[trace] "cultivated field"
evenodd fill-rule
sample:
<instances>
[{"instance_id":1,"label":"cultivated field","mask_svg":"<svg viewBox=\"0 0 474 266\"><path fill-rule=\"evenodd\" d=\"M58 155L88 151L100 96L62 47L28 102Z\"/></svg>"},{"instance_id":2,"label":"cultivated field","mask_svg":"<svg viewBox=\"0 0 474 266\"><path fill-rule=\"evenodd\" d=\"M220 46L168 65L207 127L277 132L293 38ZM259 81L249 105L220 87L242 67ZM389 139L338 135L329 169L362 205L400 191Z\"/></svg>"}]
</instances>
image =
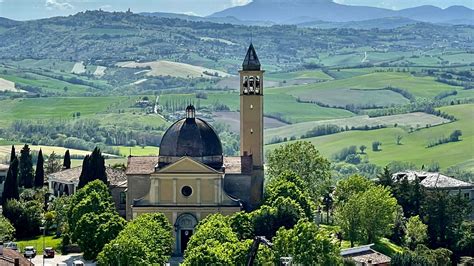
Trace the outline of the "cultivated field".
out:
<instances>
[{"instance_id":1,"label":"cultivated field","mask_svg":"<svg viewBox=\"0 0 474 266\"><path fill-rule=\"evenodd\" d=\"M304 97L309 100L320 101L322 100L316 96L313 96L313 93L321 89L356 89L373 90L382 89L388 87L394 87L404 89L411 93L417 97L432 98L444 91L458 90L462 90L462 87L453 86L438 82L432 77L420 77L414 76L409 73L395 72L377 72L368 74L337 80L314 84L274 89L282 92L286 92L297 97Z\"/></svg>"},{"instance_id":2,"label":"cultivated field","mask_svg":"<svg viewBox=\"0 0 474 266\"><path fill-rule=\"evenodd\" d=\"M0 92L20 92L22 91L15 88L15 83L11 81L0 78Z\"/></svg>"},{"instance_id":3,"label":"cultivated field","mask_svg":"<svg viewBox=\"0 0 474 266\"><path fill-rule=\"evenodd\" d=\"M82 74L86 72L86 68L83 62L82 61L80 62L76 62L71 71L71 73L78 74Z\"/></svg>"},{"instance_id":4,"label":"cultivated field","mask_svg":"<svg viewBox=\"0 0 474 266\"><path fill-rule=\"evenodd\" d=\"M214 112L215 117L214 118L215 122L218 122L226 124L230 126L230 130L234 132L239 133L240 131L240 113L238 112ZM264 128L267 129L275 128L287 125L287 124L276 119L267 117L264 117Z\"/></svg>"},{"instance_id":5,"label":"cultivated field","mask_svg":"<svg viewBox=\"0 0 474 266\"><path fill-rule=\"evenodd\" d=\"M450 106L439 108L444 112L454 115L458 120L454 122L425 129L418 130L411 133L400 127L366 131L351 131L330 135L312 138L306 140L312 142L323 155L329 158L338 151L346 147L353 145L359 146L362 145L369 147L366 151L370 162L383 167L392 161L412 162L421 168L422 165L427 165L433 162L438 162L442 170L446 170L449 167L455 165L461 166L465 170L472 170L472 155L474 139L474 125L472 122L472 115L474 112L474 104L460 105ZM448 136L453 131L459 129L463 132L462 141L448 143L430 148L425 147L430 141L444 136ZM373 141L378 141L382 142L381 151L377 152L373 152L370 148ZM266 145L266 151L271 150L282 144ZM402 145L396 145L396 136L402 136Z\"/></svg>"},{"instance_id":6,"label":"cultivated field","mask_svg":"<svg viewBox=\"0 0 474 266\"><path fill-rule=\"evenodd\" d=\"M158 156L159 152L159 147L150 146L146 146L142 147L138 146L131 147L125 146L114 146L114 147L119 149L120 155L126 157L130 155L135 156Z\"/></svg>"},{"instance_id":7,"label":"cultivated field","mask_svg":"<svg viewBox=\"0 0 474 266\"><path fill-rule=\"evenodd\" d=\"M434 126L450 122L449 120L436 116L420 112L414 112L414 113L377 117L371 118L367 116L356 116L348 118L306 122L299 123L283 126L276 128L270 128L265 131L265 141L268 142L276 137L285 138L289 138L294 137L299 138L310 130L317 126L328 125L336 125L343 128L348 127L358 127L383 125L389 127L404 127L405 129L412 128L416 129L427 125Z\"/></svg>"},{"instance_id":8,"label":"cultivated field","mask_svg":"<svg viewBox=\"0 0 474 266\"><path fill-rule=\"evenodd\" d=\"M127 68L151 68L151 71L147 72L146 76L168 76L186 78L197 78L201 77L210 78L218 77L226 77L230 76L229 74L221 71L188 64L168 61L157 61L141 63L131 61L121 62L116 65Z\"/></svg>"}]
</instances>

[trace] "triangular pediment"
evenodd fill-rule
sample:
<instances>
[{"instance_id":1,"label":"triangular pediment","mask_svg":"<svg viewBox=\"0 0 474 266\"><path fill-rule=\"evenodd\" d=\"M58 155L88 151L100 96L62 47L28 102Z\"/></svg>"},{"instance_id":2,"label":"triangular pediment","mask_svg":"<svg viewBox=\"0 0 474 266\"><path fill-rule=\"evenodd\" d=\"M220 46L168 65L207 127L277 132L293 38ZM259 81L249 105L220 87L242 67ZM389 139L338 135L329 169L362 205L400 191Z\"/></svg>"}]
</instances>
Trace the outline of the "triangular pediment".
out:
<instances>
[{"instance_id":1,"label":"triangular pediment","mask_svg":"<svg viewBox=\"0 0 474 266\"><path fill-rule=\"evenodd\" d=\"M207 174L211 173L215 174L220 173L214 169L202 163L192 159L191 157L182 157L182 158L175 162L163 168L158 170L157 173L191 173L202 174L200 173Z\"/></svg>"}]
</instances>

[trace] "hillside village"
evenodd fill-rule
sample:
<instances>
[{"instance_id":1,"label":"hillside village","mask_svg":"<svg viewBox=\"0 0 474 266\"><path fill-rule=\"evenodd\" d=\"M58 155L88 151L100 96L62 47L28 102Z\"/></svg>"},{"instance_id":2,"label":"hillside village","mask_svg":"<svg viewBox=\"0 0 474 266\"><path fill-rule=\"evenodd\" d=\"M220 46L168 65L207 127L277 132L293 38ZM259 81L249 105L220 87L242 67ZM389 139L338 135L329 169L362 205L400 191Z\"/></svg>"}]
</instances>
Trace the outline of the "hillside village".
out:
<instances>
[{"instance_id":1,"label":"hillside village","mask_svg":"<svg viewBox=\"0 0 474 266\"><path fill-rule=\"evenodd\" d=\"M373 19L361 20L354 14L342 12L338 21L325 21L310 17L281 19L290 15L281 13L280 6L303 13L316 8L365 10L328 1L306 2L307 10L299 9L306 1L282 2L265 16L274 21L246 20L240 11L259 10L273 0L258 0L205 17L166 13L83 11L69 16L23 21L0 18L0 265L175 265L474 265L474 162L473 158L474 68L473 24L469 22L470 8L431 9L439 18L423 17L424 7L412 14L408 10L369 9ZM384 17L396 13L405 17ZM458 20L451 18L457 10Z\"/></svg>"}]
</instances>

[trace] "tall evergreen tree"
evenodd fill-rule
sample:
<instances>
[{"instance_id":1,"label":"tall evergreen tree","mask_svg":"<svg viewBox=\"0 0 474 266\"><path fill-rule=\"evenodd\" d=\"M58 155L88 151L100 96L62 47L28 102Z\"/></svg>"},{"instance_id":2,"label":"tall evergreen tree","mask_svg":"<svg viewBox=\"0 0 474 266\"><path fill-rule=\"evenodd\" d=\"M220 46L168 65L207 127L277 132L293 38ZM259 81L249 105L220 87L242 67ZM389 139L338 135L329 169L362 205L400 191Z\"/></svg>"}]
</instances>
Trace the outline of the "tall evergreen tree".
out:
<instances>
[{"instance_id":1,"label":"tall evergreen tree","mask_svg":"<svg viewBox=\"0 0 474 266\"><path fill-rule=\"evenodd\" d=\"M32 159L29 146L26 143L20 152L19 173L19 184L20 188L22 186L26 188L33 188L34 184L33 167Z\"/></svg>"},{"instance_id":2,"label":"tall evergreen tree","mask_svg":"<svg viewBox=\"0 0 474 266\"><path fill-rule=\"evenodd\" d=\"M100 149L96 147L92 153L84 158L80 177L78 187L81 188L85 186L88 183L97 179L102 181L106 184L108 183L107 179L105 163L105 160L101 153Z\"/></svg>"},{"instance_id":3,"label":"tall evergreen tree","mask_svg":"<svg viewBox=\"0 0 474 266\"><path fill-rule=\"evenodd\" d=\"M70 169L71 167L71 161L70 152L68 149L65 153L63 163L63 168L66 169Z\"/></svg>"},{"instance_id":4,"label":"tall evergreen tree","mask_svg":"<svg viewBox=\"0 0 474 266\"><path fill-rule=\"evenodd\" d=\"M78 188L82 188L83 187L90 181L89 179L90 173L88 172L89 168L89 155L86 155L83 160L81 174L79 178Z\"/></svg>"},{"instance_id":5,"label":"tall evergreen tree","mask_svg":"<svg viewBox=\"0 0 474 266\"><path fill-rule=\"evenodd\" d=\"M10 165L4 185L4 188L2 196L3 204L4 204L10 199L19 199L19 190L17 177L18 175L18 167L19 163L17 157L16 159L16 155L12 160L10 164Z\"/></svg>"},{"instance_id":6,"label":"tall evergreen tree","mask_svg":"<svg viewBox=\"0 0 474 266\"><path fill-rule=\"evenodd\" d=\"M41 148L38 154L38 155L38 156L35 174L35 179L34 184L36 188L40 188L43 187L44 183L44 160Z\"/></svg>"},{"instance_id":7,"label":"tall evergreen tree","mask_svg":"<svg viewBox=\"0 0 474 266\"><path fill-rule=\"evenodd\" d=\"M16 155L15 147L13 144L11 150L10 163L15 159Z\"/></svg>"}]
</instances>

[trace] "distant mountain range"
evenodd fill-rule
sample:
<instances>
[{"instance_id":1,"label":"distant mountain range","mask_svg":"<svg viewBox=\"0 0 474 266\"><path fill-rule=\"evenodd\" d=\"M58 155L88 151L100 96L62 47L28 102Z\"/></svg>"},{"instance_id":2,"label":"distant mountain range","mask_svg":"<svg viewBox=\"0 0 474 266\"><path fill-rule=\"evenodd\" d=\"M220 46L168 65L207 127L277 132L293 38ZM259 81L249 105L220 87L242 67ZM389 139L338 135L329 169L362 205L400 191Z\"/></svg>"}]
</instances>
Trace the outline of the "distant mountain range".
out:
<instances>
[{"instance_id":1,"label":"distant mountain range","mask_svg":"<svg viewBox=\"0 0 474 266\"><path fill-rule=\"evenodd\" d=\"M335 3L331 0L254 0L246 5L229 8L211 15L209 19L224 18L232 18L242 21L262 21L283 24L309 25L314 24L316 25L322 21L327 22L342 22L369 21L389 18L392 21L400 22L400 19L406 19L416 21L435 23L460 24L474 24L474 10L468 8L463 6L452 6L445 9L427 5L399 10L393 10L373 7L361 6L352 6ZM387 22L385 19L381 22Z\"/></svg>"}]
</instances>

